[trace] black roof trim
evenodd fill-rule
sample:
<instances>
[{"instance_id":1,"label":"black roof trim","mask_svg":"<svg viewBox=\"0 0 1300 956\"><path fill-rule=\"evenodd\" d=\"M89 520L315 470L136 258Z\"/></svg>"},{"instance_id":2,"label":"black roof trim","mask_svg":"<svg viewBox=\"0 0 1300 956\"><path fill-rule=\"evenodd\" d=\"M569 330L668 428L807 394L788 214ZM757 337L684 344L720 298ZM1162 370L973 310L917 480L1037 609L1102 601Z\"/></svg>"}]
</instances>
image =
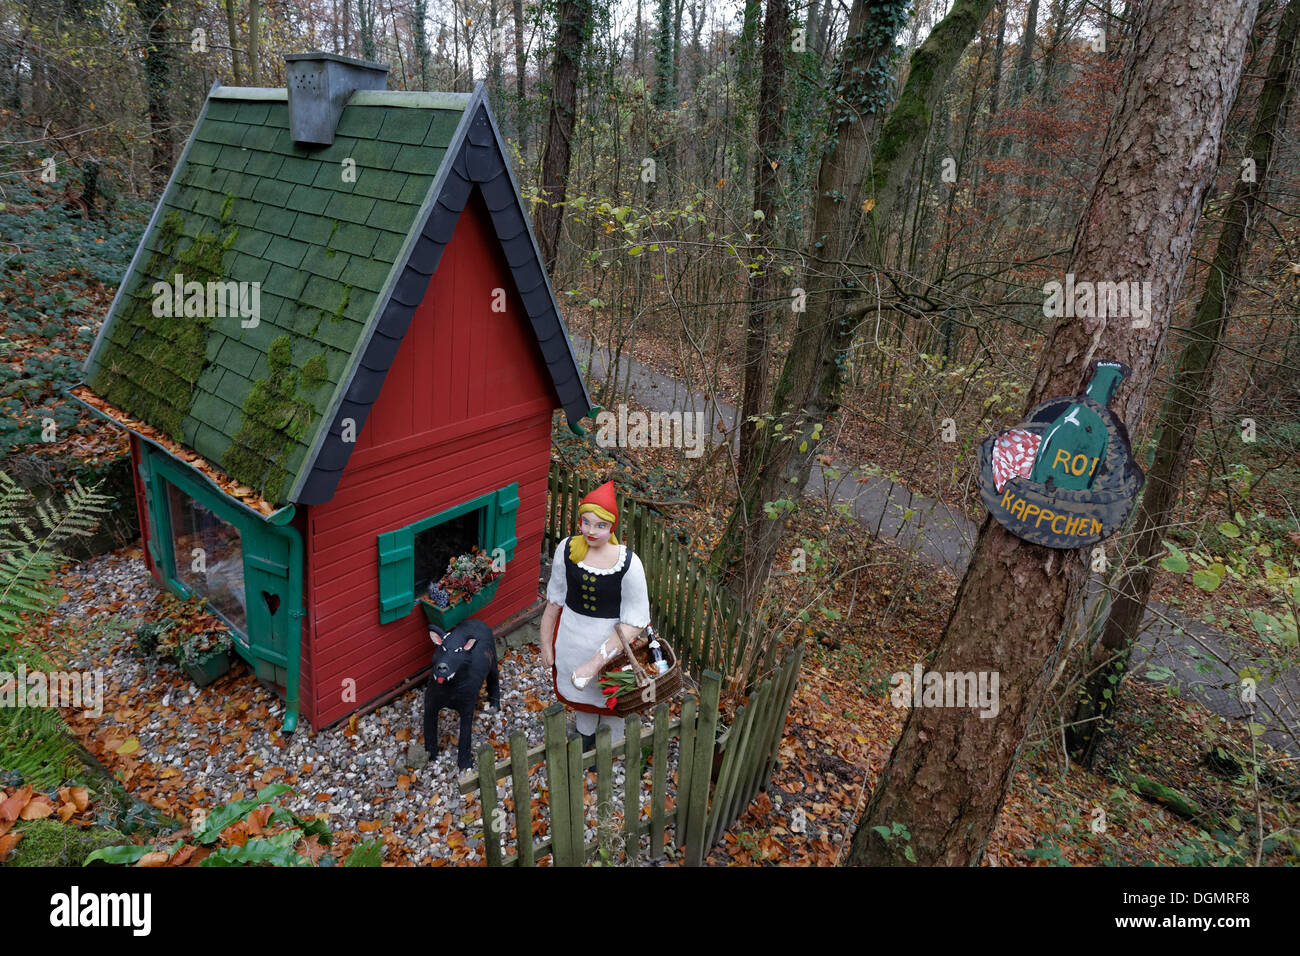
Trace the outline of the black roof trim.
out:
<instances>
[{"instance_id":1,"label":"black roof trim","mask_svg":"<svg viewBox=\"0 0 1300 956\"><path fill-rule=\"evenodd\" d=\"M591 411L590 400L555 297L543 267L529 219L501 145L499 133L480 82L448 150L453 155L434 201L396 281L392 284L377 321L330 426L310 464L310 472L293 501L307 505L324 503L333 496L370 410L379 393L411 321L474 188L479 188L559 399L571 428ZM352 419L353 442L343 442L343 422Z\"/></svg>"}]
</instances>

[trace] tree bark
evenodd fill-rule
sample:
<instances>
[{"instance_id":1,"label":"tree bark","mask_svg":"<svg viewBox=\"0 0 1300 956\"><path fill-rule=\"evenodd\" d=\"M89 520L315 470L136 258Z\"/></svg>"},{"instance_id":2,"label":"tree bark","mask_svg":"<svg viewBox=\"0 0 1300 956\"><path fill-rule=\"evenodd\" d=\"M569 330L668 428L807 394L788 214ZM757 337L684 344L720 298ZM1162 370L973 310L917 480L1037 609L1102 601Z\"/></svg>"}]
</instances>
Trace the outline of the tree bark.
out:
<instances>
[{"instance_id":1,"label":"tree bark","mask_svg":"<svg viewBox=\"0 0 1300 956\"><path fill-rule=\"evenodd\" d=\"M537 218L538 241L548 273L554 270L562 227L562 218L571 154L571 142L576 112L578 70L591 19L591 0L562 0L558 11L559 31L552 73L552 99L549 113L547 138L543 157L541 198Z\"/></svg>"},{"instance_id":2,"label":"tree bark","mask_svg":"<svg viewBox=\"0 0 1300 956\"><path fill-rule=\"evenodd\" d=\"M513 0L513 12L515 27L515 35L514 39L516 67L517 129L519 139L521 161L526 169L528 164L529 128L526 89L526 58L524 42L524 23L523 0Z\"/></svg>"},{"instance_id":3,"label":"tree bark","mask_svg":"<svg viewBox=\"0 0 1300 956\"><path fill-rule=\"evenodd\" d=\"M247 59L249 72L249 86L258 87L261 81L260 66L260 16L261 0L249 0L249 18Z\"/></svg>"},{"instance_id":4,"label":"tree bark","mask_svg":"<svg viewBox=\"0 0 1300 956\"><path fill-rule=\"evenodd\" d=\"M1248 181L1239 174L1227 207L1215 255L1164 405L1157 449L1136 519L1131 552L1127 554L1103 633L1088 662L1084 691L1067 734L1067 743L1078 760L1089 764L1109 722L1147 606L1161 548L1162 532L1170 523L1196 437L1202 409L1206 407L1228 318L1233 310L1254 232L1256 210L1264 194L1279 136L1284 127L1287 101L1295 81L1297 36L1300 31L1300 0L1290 0L1283 13L1256 111L1247 154L1255 162L1254 177Z\"/></svg>"},{"instance_id":5,"label":"tree bark","mask_svg":"<svg viewBox=\"0 0 1300 956\"><path fill-rule=\"evenodd\" d=\"M680 91L680 64L682 16L684 0L675 0L673 20L672 45L672 86L675 91Z\"/></svg>"},{"instance_id":6,"label":"tree bark","mask_svg":"<svg viewBox=\"0 0 1300 956\"><path fill-rule=\"evenodd\" d=\"M489 5L488 73L488 86L494 101L499 99L503 83L503 68L502 64L503 54L500 42L500 23L499 4L498 0L490 0Z\"/></svg>"},{"instance_id":7,"label":"tree bark","mask_svg":"<svg viewBox=\"0 0 1300 956\"><path fill-rule=\"evenodd\" d=\"M998 5L1000 11L994 57L989 104L989 114L991 118L998 114L1000 107L1000 95L1002 83L1003 63L1005 32L1007 17L1007 0L1002 0Z\"/></svg>"},{"instance_id":8,"label":"tree bark","mask_svg":"<svg viewBox=\"0 0 1300 956\"><path fill-rule=\"evenodd\" d=\"M643 27L643 0L637 0L636 7L636 16L632 47L632 69L633 75L642 75L641 52L641 39Z\"/></svg>"},{"instance_id":9,"label":"tree bark","mask_svg":"<svg viewBox=\"0 0 1300 956\"><path fill-rule=\"evenodd\" d=\"M1045 348L1027 405L1083 392L1089 363L1095 358L1119 359L1133 371L1111 404L1117 416L1134 427L1141 421L1148 389L1188 259L1205 192L1211 183L1257 0L1226 6L1214 0L1147 0L1143 8L1101 157L1099 172L1073 242L1067 271L1094 281L1133 277L1150 281L1152 312L1148 328L1134 329L1130 319L1069 318L1058 321ZM985 719L976 708L913 707L854 835L848 862L855 864L978 865L1014 775L1018 755L1052 675L1068 614L1086 578L1080 552L1059 552L1017 539L987 516L934 658L932 673L992 671L999 675L998 715ZM897 823L910 833L886 840L876 828L892 834Z\"/></svg>"},{"instance_id":10,"label":"tree bark","mask_svg":"<svg viewBox=\"0 0 1300 956\"><path fill-rule=\"evenodd\" d=\"M237 22L235 10L235 0L225 0L224 4L228 28L233 84L237 86L242 85L242 77L237 52L238 43Z\"/></svg>"},{"instance_id":11,"label":"tree bark","mask_svg":"<svg viewBox=\"0 0 1300 956\"><path fill-rule=\"evenodd\" d=\"M1017 104L1027 96L1033 84L1032 60L1036 29L1039 0L1030 0L1026 16L1026 23L1020 39L1021 44L1014 72L1010 97L1013 105Z\"/></svg>"},{"instance_id":12,"label":"tree bark","mask_svg":"<svg viewBox=\"0 0 1300 956\"><path fill-rule=\"evenodd\" d=\"M431 57L427 29L427 0L414 0L412 12L412 31L415 50L415 57L418 80L418 90L429 90L429 68Z\"/></svg>"},{"instance_id":13,"label":"tree bark","mask_svg":"<svg viewBox=\"0 0 1300 956\"><path fill-rule=\"evenodd\" d=\"M761 262L760 273L752 279L748 310L739 448L740 452L739 471L745 473L757 439L757 424L749 419L760 416L768 388L770 353L768 315L774 308L771 301L779 295L779 274L769 248L777 218L776 202L779 185L779 166L776 158L784 145L785 53L789 46L790 31L789 10L786 0L767 0L762 42L762 74L759 93L758 122L758 150L755 162L754 208L763 214L754 224L755 241L750 254L752 260Z\"/></svg>"},{"instance_id":14,"label":"tree bark","mask_svg":"<svg viewBox=\"0 0 1300 956\"><path fill-rule=\"evenodd\" d=\"M661 110L670 110L675 102L675 94L673 82L673 61L675 53L672 37L672 9L671 0L659 0L656 18L656 41L654 57L655 85L653 100L656 107Z\"/></svg>"},{"instance_id":15,"label":"tree bark","mask_svg":"<svg viewBox=\"0 0 1300 956\"><path fill-rule=\"evenodd\" d=\"M169 179L173 164L173 133L168 95L172 82L173 47L168 32L168 3L164 0L140 0L137 7L144 34L143 74L149 119L151 148L150 179L155 188L162 189Z\"/></svg>"}]
</instances>

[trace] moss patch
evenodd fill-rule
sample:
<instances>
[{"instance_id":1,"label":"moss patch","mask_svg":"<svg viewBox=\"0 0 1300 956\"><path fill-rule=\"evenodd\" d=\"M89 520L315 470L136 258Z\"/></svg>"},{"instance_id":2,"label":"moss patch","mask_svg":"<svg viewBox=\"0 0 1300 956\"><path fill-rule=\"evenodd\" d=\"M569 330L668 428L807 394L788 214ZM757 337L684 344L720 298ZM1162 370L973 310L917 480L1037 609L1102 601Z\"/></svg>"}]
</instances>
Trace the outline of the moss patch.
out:
<instances>
[{"instance_id":1,"label":"moss patch","mask_svg":"<svg viewBox=\"0 0 1300 956\"><path fill-rule=\"evenodd\" d=\"M185 220L173 209L159 223L156 249L131 292L123 314L117 320L89 384L92 389L118 408L161 429L176 441L183 441L181 424L193 404L196 385L208 361L206 353L208 333L212 318L206 307L191 311L183 300L178 315L172 295L160 287L173 282L178 273L183 283L221 281L224 256L237 239L238 229L233 227L227 234L201 233L182 251L176 252ZM232 202L229 196L220 211L223 225L229 218Z\"/></svg>"},{"instance_id":2,"label":"moss patch","mask_svg":"<svg viewBox=\"0 0 1300 956\"><path fill-rule=\"evenodd\" d=\"M345 312L349 304L353 286L345 284L343 287L343 294L340 303L335 309L333 313L329 315L331 322L336 322L342 320ZM321 322L327 316L324 312L318 310L318 315L317 320L308 333L308 337L314 337L319 329Z\"/></svg>"},{"instance_id":3,"label":"moss patch","mask_svg":"<svg viewBox=\"0 0 1300 956\"><path fill-rule=\"evenodd\" d=\"M112 828L65 825L49 818L17 825L16 832L22 835L6 865L23 867L82 866L87 856L96 850L104 847L129 844L131 839Z\"/></svg>"},{"instance_id":4,"label":"moss patch","mask_svg":"<svg viewBox=\"0 0 1300 956\"><path fill-rule=\"evenodd\" d=\"M292 343L286 334L272 341L267 353L269 369L267 377L254 384L243 407L243 418L223 464L231 477L256 489L269 501L281 504L289 476L286 466L293 448L304 440L314 412L312 405L298 395L328 384L328 368L323 355L312 356L300 370L292 368Z\"/></svg>"}]
</instances>

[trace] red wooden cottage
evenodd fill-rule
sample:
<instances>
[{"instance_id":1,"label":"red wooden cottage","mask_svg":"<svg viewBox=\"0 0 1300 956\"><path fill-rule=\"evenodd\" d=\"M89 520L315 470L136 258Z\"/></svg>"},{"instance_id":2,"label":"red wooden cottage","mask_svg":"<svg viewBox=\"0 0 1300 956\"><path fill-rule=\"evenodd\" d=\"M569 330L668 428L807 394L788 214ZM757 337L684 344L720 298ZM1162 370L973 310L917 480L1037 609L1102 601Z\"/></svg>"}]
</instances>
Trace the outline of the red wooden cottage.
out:
<instances>
[{"instance_id":1,"label":"red wooden cottage","mask_svg":"<svg viewBox=\"0 0 1300 956\"><path fill-rule=\"evenodd\" d=\"M591 406L482 85L471 94L386 91L386 67L315 52L288 58L289 89L213 87L85 364L84 383L72 393L130 431L146 562L159 583L184 596L203 595L235 631L237 651L286 698L285 730L301 717L318 729L402 689L428 669L431 650L417 597L444 572L448 558L477 545L509 559L491 602L476 614L494 628L536 606L554 408L561 407L574 431Z\"/></svg>"}]
</instances>

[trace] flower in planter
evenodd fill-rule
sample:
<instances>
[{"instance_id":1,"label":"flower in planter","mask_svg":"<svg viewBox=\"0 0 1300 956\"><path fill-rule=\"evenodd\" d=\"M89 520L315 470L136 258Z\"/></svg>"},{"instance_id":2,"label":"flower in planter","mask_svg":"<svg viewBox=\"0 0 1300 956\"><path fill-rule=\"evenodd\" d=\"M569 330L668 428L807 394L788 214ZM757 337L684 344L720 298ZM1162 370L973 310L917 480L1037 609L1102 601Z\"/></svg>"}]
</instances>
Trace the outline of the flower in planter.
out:
<instances>
[{"instance_id":1,"label":"flower in planter","mask_svg":"<svg viewBox=\"0 0 1300 956\"><path fill-rule=\"evenodd\" d=\"M178 664L198 665L230 650L232 643L230 631L222 621L207 611L205 598L199 597L181 601L169 594L162 594L157 602L165 616L161 620L143 622L135 630L137 652L171 660Z\"/></svg>"},{"instance_id":2,"label":"flower in planter","mask_svg":"<svg viewBox=\"0 0 1300 956\"><path fill-rule=\"evenodd\" d=\"M435 606L441 609L445 609L451 604L451 597L449 593L436 582L431 582L429 586L429 599Z\"/></svg>"},{"instance_id":3,"label":"flower in planter","mask_svg":"<svg viewBox=\"0 0 1300 956\"><path fill-rule=\"evenodd\" d=\"M229 630L224 628L213 629L188 637L181 642L179 661L192 666L200 666L212 658L228 652L232 644Z\"/></svg>"},{"instance_id":4,"label":"flower in planter","mask_svg":"<svg viewBox=\"0 0 1300 956\"><path fill-rule=\"evenodd\" d=\"M494 569L491 556L475 546L471 552L454 557L449 561L446 572L439 581L430 585L430 600L436 606L444 610L452 605L472 599L480 590L502 575L505 571Z\"/></svg>"}]
</instances>

